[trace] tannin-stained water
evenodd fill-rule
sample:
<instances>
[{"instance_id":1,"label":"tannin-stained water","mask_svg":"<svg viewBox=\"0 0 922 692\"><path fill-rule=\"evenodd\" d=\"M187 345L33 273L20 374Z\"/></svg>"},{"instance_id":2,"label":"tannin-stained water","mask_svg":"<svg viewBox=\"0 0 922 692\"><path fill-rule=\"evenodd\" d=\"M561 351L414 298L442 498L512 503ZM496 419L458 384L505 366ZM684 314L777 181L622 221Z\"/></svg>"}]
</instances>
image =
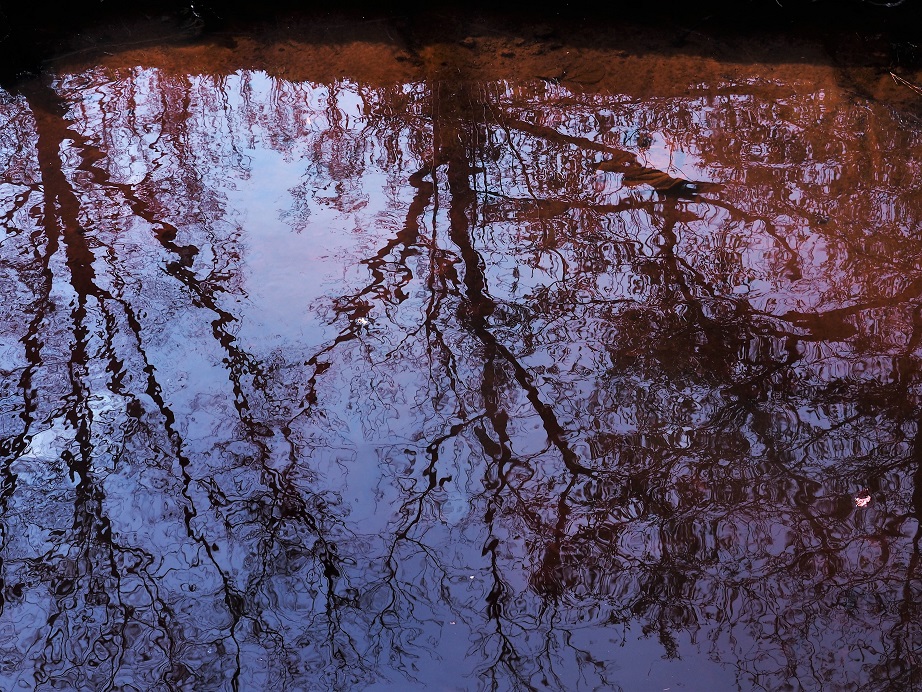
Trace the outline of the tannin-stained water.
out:
<instances>
[{"instance_id":1,"label":"tannin-stained water","mask_svg":"<svg viewBox=\"0 0 922 692\"><path fill-rule=\"evenodd\" d=\"M0 687L4 690L556 690L911 689L922 684L922 551L922 125L907 112L854 91L837 68L820 63L711 58L572 44L543 28L516 37L482 32L458 41L403 42L382 23L380 40L300 42L297 35L130 47L68 65L0 92Z\"/></svg>"}]
</instances>

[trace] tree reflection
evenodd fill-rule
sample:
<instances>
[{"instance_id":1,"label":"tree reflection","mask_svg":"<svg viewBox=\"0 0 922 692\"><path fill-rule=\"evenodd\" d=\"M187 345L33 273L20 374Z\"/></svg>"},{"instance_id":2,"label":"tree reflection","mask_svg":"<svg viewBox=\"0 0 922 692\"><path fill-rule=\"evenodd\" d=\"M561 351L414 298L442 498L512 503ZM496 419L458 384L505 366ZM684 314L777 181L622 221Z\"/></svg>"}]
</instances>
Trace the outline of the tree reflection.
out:
<instances>
[{"instance_id":1,"label":"tree reflection","mask_svg":"<svg viewBox=\"0 0 922 692\"><path fill-rule=\"evenodd\" d=\"M625 685L624 660L611 647L654 638L666 659L709 655L732 670L739 688L919 685L920 409L919 399L920 279L915 235L921 204L915 158L880 153L919 150L922 141L876 106L834 107L776 85L724 84L713 94L634 101L622 95L570 90L546 80L518 84L477 82L448 57L410 85L290 82L253 71L221 77L177 75L165 70L88 71L26 86L0 103L4 282L21 309L4 311L3 395L2 584L6 683L99 688L230 689L431 684L449 674L482 689L592 688Z\"/></svg>"}]
</instances>

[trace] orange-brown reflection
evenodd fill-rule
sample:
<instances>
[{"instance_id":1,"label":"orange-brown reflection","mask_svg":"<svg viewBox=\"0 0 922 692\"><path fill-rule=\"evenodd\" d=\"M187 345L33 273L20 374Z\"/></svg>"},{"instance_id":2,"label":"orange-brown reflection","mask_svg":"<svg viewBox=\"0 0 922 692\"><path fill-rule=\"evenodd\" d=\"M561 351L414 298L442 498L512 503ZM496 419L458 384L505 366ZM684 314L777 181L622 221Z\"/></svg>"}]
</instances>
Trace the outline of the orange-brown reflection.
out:
<instances>
[{"instance_id":1,"label":"orange-brown reflection","mask_svg":"<svg viewBox=\"0 0 922 692\"><path fill-rule=\"evenodd\" d=\"M918 683L920 451L920 133L893 110L726 67L720 80L645 98L550 78L480 80L443 46L417 52L418 72L405 81L287 79L250 68L216 76L148 66L67 71L2 95L0 207L3 215L2 486L3 685L104 689L349 689L452 684L464 689L640 687L695 677L706 687L907 687Z\"/></svg>"}]
</instances>

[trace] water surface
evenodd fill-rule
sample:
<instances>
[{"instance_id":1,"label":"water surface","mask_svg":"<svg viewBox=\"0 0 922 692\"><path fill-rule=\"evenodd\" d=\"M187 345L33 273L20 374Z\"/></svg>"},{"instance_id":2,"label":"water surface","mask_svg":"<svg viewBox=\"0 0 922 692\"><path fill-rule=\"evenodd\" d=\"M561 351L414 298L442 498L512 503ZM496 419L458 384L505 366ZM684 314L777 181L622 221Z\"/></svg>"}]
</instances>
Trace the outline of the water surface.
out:
<instances>
[{"instance_id":1,"label":"water surface","mask_svg":"<svg viewBox=\"0 0 922 692\"><path fill-rule=\"evenodd\" d=\"M854 91L838 68L808 59L739 60L571 43L541 27L515 36L481 31L458 41L413 43L391 26L373 26L380 36L310 42L292 35L133 47L54 66L48 74L0 92L0 595L0 687L5 690L438 690L915 689L920 679L922 463L922 128L912 114Z\"/></svg>"}]
</instances>

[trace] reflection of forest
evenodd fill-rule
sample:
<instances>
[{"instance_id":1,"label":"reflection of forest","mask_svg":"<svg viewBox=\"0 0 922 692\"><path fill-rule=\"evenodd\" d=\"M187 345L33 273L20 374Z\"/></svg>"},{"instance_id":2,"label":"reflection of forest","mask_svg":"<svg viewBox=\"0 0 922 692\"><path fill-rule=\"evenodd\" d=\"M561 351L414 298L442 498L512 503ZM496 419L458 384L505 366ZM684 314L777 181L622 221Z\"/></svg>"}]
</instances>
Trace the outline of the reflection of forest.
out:
<instances>
[{"instance_id":1,"label":"reflection of forest","mask_svg":"<svg viewBox=\"0 0 922 692\"><path fill-rule=\"evenodd\" d=\"M351 82L290 82L251 70L213 78L140 68L76 73L0 95L3 326L0 513L2 685L81 689L358 689L384 679L426 682L464 674L486 689L572 689L623 684L622 640L656 637L666 657L719 659L741 688L906 689L918 679L922 473L919 343L922 333L920 134L884 108L731 79L700 94L645 100L568 88L551 80L482 83L447 72L388 88Z\"/></svg>"}]
</instances>

